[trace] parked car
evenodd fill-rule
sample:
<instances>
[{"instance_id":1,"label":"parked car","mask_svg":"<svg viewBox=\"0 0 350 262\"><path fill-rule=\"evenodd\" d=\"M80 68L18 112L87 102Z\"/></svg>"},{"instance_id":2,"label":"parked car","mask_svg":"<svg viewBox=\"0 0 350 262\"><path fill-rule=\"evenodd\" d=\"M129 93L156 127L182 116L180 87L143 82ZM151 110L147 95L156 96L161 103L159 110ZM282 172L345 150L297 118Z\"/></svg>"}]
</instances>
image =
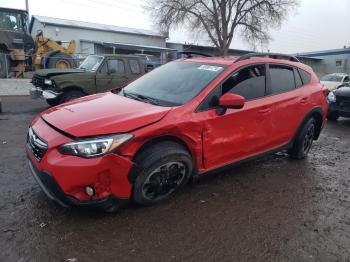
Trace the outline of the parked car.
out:
<instances>
[{"instance_id":1,"label":"parked car","mask_svg":"<svg viewBox=\"0 0 350 262\"><path fill-rule=\"evenodd\" d=\"M350 75L341 73L333 73L335 74L330 74L323 76L320 80L321 84L328 88L330 91L337 89L340 86L350 82Z\"/></svg>"},{"instance_id":2,"label":"parked car","mask_svg":"<svg viewBox=\"0 0 350 262\"><path fill-rule=\"evenodd\" d=\"M325 121L328 109L325 90L311 68L290 57L267 55L272 57L244 56L240 58L203 58L181 59L162 66L134 81L118 92L108 92L81 98L47 110L33 121L28 132L27 152L30 166L35 179L49 197L64 206L74 205L88 207L102 208L107 211L113 211L130 200L141 205L155 204L169 198L192 178L198 178L208 173L218 171L264 154L286 150L292 158L301 159L306 157L313 143L319 136Z\"/></svg>"},{"instance_id":3,"label":"parked car","mask_svg":"<svg viewBox=\"0 0 350 262\"><path fill-rule=\"evenodd\" d=\"M329 105L329 109L327 117L329 120L333 121L337 120L340 116L349 118L350 116L350 83L343 85L337 89L329 93L328 97Z\"/></svg>"},{"instance_id":4,"label":"parked car","mask_svg":"<svg viewBox=\"0 0 350 262\"><path fill-rule=\"evenodd\" d=\"M144 68L145 66L145 71L148 72L160 66L161 64L160 59L155 57L155 56L147 54L135 54L133 55L138 56L143 60Z\"/></svg>"},{"instance_id":5,"label":"parked car","mask_svg":"<svg viewBox=\"0 0 350 262\"><path fill-rule=\"evenodd\" d=\"M29 91L33 99L41 98L46 100L49 105L53 106L81 97L88 95L106 91L113 88L118 88L139 77L145 73L144 67L141 59L137 56L117 55L89 55L82 63L78 69L44 69L36 71L32 79L33 88Z\"/></svg>"}]
</instances>

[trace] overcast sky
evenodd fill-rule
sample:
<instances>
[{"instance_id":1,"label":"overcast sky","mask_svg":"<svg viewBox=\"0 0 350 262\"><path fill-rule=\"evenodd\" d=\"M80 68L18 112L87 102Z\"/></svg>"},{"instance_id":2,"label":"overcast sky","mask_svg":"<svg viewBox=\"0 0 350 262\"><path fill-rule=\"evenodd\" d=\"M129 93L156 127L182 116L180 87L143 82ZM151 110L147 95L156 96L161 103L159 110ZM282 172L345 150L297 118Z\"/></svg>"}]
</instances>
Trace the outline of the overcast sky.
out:
<instances>
[{"instance_id":1,"label":"overcast sky","mask_svg":"<svg viewBox=\"0 0 350 262\"><path fill-rule=\"evenodd\" d=\"M322 50L340 48L344 46L350 46L350 0L300 0L300 5L298 9L287 17L280 29L270 31L273 39L267 47L258 47L259 52L268 49L273 52L295 53L300 52ZM39 15L98 23L130 27L157 30L153 23L152 19L143 8L145 0L29 0L30 15ZM204 36L197 36L195 37L184 28L170 31L170 42L185 42L195 44L209 44ZM25 0L0 0L0 6L11 7L25 9ZM248 45L237 36L234 39L231 47L241 49L250 49L252 48Z\"/></svg>"}]
</instances>

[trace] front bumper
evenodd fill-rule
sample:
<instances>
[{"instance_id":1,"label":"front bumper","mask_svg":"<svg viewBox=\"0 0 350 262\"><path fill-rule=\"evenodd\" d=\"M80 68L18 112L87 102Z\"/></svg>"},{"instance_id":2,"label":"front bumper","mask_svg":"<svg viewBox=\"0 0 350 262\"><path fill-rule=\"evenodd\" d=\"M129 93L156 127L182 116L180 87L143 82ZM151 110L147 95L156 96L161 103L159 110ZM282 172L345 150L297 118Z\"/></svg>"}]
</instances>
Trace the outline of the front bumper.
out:
<instances>
[{"instance_id":1,"label":"front bumper","mask_svg":"<svg viewBox=\"0 0 350 262\"><path fill-rule=\"evenodd\" d=\"M110 203L111 199L124 200L130 199L132 187L128 177L130 171L134 164L130 159L117 154L109 154L96 158L83 158L61 154L58 149L60 145L73 141L72 138L67 137L44 122L41 117L37 117L33 122L31 127L35 137L30 140L28 134L26 149L27 155L30 161L32 171L37 179L36 180L41 187L46 189L47 195L52 199L60 200L61 204L65 205L88 206L100 205L105 202ZM93 196L88 195L86 191L87 186L94 187L94 192ZM47 144L47 148L44 150L31 146L43 143Z\"/></svg>"},{"instance_id":2,"label":"front bumper","mask_svg":"<svg viewBox=\"0 0 350 262\"><path fill-rule=\"evenodd\" d=\"M35 165L29 159L29 166L32 174L35 180L39 185L44 192L49 198L57 203L63 207L67 208L71 206L82 207L87 208L105 210L103 211L115 210L123 207L128 204L128 199L122 199L112 195L102 199L96 200L80 201L72 197L65 194L56 181L54 177L47 172L38 170Z\"/></svg>"},{"instance_id":3,"label":"front bumper","mask_svg":"<svg viewBox=\"0 0 350 262\"><path fill-rule=\"evenodd\" d=\"M57 93L51 90L43 90L39 87L32 87L29 92L32 99L36 99L41 98L46 100L51 99L55 99L62 93Z\"/></svg>"},{"instance_id":4,"label":"front bumper","mask_svg":"<svg viewBox=\"0 0 350 262\"><path fill-rule=\"evenodd\" d=\"M338 105L335 103L330 103L329 106L329 112L336 112L340 115L338 116L346 117L350 117L350 107L342 106Z\"/></svg>"}]
</instances>

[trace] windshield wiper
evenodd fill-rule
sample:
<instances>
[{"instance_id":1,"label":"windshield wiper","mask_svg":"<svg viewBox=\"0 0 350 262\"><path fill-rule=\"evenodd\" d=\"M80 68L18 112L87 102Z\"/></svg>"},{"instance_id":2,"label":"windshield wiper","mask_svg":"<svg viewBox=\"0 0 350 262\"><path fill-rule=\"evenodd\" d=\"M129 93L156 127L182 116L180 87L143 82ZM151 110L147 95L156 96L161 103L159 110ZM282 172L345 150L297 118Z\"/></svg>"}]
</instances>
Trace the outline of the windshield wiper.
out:
<instances>
[{"instance_id":1,"label":"windshield wiper","mask_svg":"<svg viewBox=\"0 0 350 262\"><path fill-rule=\"evenodd\" d=\"M155 105L160 105L160 104L159 100L146 96L138 94L126 92L125 91L123 88L123 95L126 97L132 98L136 100L149 103Z\"/></svg>"}]
</instances>

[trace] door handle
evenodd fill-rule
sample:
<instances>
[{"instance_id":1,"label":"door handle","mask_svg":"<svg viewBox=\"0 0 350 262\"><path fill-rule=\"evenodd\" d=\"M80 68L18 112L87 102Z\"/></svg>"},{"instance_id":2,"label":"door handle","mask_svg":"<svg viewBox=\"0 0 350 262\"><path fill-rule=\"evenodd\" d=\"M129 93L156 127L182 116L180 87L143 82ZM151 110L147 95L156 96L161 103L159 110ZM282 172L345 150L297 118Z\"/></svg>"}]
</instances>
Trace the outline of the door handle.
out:
<instances>
[{"instance_id":1,"label":"door handle","mask_svg":"<svg viewBox=\"0 0 350 262\"><path fill-rule=\"evenodd\" d=\"M309 99L306 97L305 97L301 99L300 102L300 103L304 104L308 103Z\"/></svg>"},{"instance_id":2,"label":"door handle","mask_svg":"<svg viewBox=\"0 0 350 262\"><path fill-rule=\"evenodd\" d=\"M271 109L269 108L265 108L258 111L260 114L267 114L271 112Z\"/></svg>"}]
</instances>

